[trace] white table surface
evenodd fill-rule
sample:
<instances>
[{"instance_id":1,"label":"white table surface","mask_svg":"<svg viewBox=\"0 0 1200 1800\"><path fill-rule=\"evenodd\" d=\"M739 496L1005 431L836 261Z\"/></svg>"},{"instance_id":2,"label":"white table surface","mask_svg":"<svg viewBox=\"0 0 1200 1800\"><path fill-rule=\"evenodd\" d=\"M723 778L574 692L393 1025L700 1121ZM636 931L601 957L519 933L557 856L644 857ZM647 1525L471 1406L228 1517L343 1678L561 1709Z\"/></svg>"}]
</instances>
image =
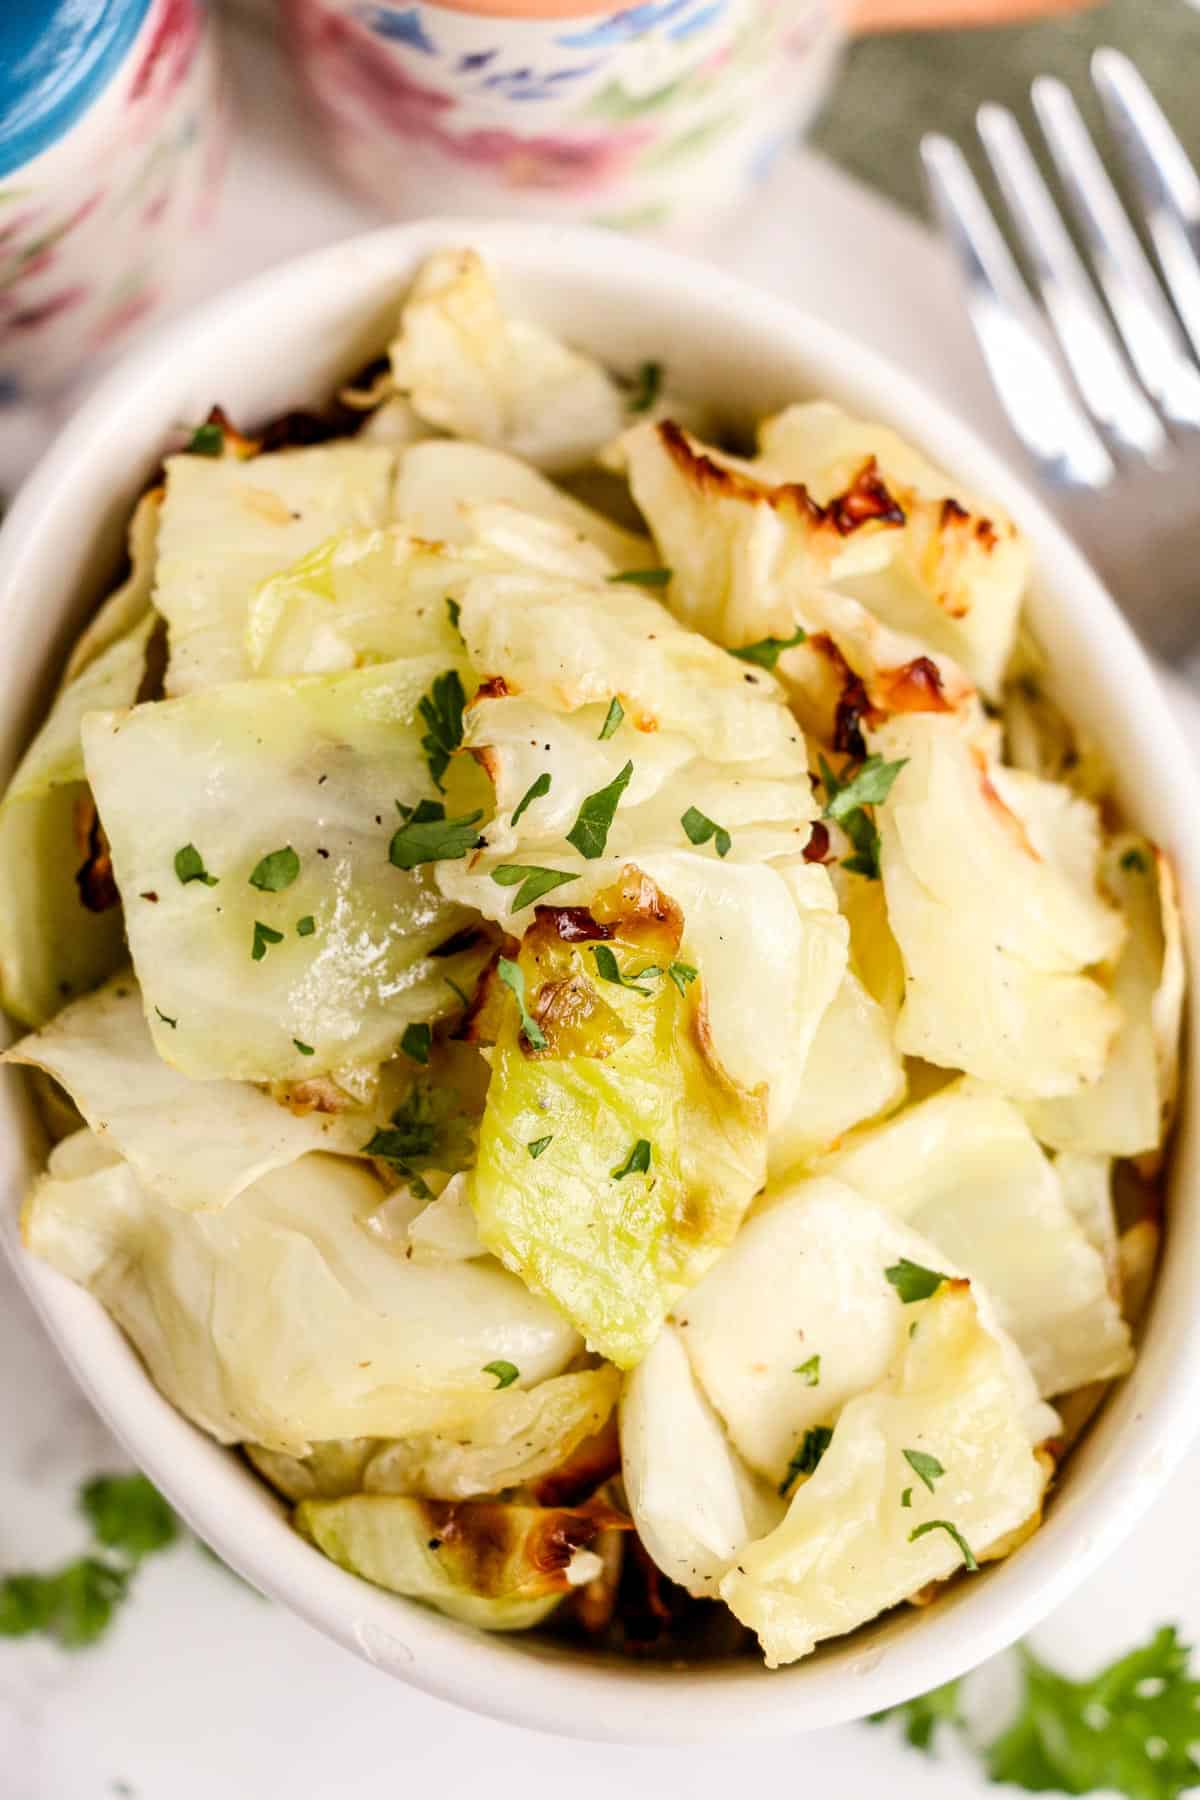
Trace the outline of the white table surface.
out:
<instances>
[{"instance_id":1,"label":"white table surface","mask_svg":"<svg viewBox=\"0 0 1200 1800\"><path fill-rule=\"evenodd\" d=\"M498 1800L569 1791L572 1800L725 1799L731 1789L771 1796L796 1789L832 1800L962 1800L989 1792L971 1760L951 1747L936 1764L902 1748L891 1728L843 1727L796 1742L700 1751L605 1748L542 1738L459 1712L389 1681L244 1587L190 1544L150 1561L117 1625L100 1647L70 1656L37 1641L0 1642L0 1800L100 1800L130 1792L142 1800L329 1800L396 1790ZM817 159L798 153L777 170L762 207L720 254L730 268L855 331L904 363L1007 452L1019 457L980 369L942 255L919 227ZM324 244L376 222L374 212L343 194L316 160L265 36L243 26L232 33L240 126L218 228L182 275L179 304L187 304L304 249ZM83 1549L83 1532L72 1507L79 1480L126 1461L65 1373L9 1273L0 1269L0 1569L47 1564ZM1084 1672L1170 1619L1200 1637L1200 1537L1195 1530L1196 1451L1119 1556L1037 1634L1037 1645L1064 1667ZM0 485L29 465L54 416L0 416ZM1180 691L1177 699L1200 749L1200 710Z\"/></svg>"}]
</instances>

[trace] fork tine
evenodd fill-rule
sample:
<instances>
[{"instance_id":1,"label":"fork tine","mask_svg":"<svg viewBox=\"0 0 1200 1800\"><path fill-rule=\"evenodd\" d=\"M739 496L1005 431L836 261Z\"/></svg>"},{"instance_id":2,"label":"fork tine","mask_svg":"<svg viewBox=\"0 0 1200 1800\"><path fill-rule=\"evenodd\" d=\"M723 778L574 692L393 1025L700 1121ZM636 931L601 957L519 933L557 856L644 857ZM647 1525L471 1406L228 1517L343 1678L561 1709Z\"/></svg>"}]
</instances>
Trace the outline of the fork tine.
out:
<instances>
[{"instance_id":1,"label":"fork tine","mask_svg":"<svg viewBox=\"0 0 1200 1800\"><path fill-rule=\"evenodd\" d=\"M1004 107L989 105L978 110L978 130L1016 226L1030 256L1037 287L1083 399L1095 417L1125 446L1155 461L1162 458L1169 444L1162 424L1129 371L1118 342L1013 114Z\"/></svg>"},{"instance_id":2,"label":"fork tine","mask_svg":"<svg viewBox=\"0 0 1200 1800\"><path fill-rule=\"evenodd\" d=\"M1051 480L1077 487L1100 488L1108 484L1116 470L1108 451L1075 399L1042 337L1039 320L1027 290L962 152L949 138L932 132L921 140L921 153L933 203L962 275L969 315L998 395L1018 435Z\"/></svg>"},{"instance_id":3,"label":"fork tine","mask_svg":"<svg viewBox=\"0 0 1200 1800\"><path fill-rule=\"evenodd\" d=\"M1039 77L1032 85L1034 105L1057 168L1080 225L1089 255L1140 380L1170 420L1200 429L1200 373L1191 360L1186 339L1165 298L1095 148L1070 91L1055 77Z\"/></svg>"},{"instance_id":4,"label":"fork tine","mask_svg":"<svg viewBox=\"0 0 1200 1800\"><path fill-rule=\"evenodd\" d=\"M1093 79L1143 205L1148 227L1166 283L1194 346L1200 354L1200 176L1138 70L1125 55L1109 48L1097 49L1092 60Z\"/></svg>"}]
</instances>

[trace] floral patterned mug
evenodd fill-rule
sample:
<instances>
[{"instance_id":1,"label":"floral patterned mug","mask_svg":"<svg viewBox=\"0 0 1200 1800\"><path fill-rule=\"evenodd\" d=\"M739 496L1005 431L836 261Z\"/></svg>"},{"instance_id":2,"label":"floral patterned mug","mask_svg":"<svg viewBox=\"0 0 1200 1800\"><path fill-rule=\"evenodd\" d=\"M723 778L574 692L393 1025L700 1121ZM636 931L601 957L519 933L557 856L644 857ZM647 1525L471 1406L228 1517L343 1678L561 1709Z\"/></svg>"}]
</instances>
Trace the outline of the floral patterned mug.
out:
<instances>
[{"instance_id":1,"label":"floral patterned mug","mask_svg":"<svg viewBox=\"0 0 1200 1800\"><path fill-rule=\"evenodd\" d=\"M841 34L836 0L654 0L595 11L595 0L285 0L293 49L338 165L355 185L399 217L455 211L549 217L691 236L726 217L815 108L828 83Z\"/></svg>"},{"instance_id":2,"label":"floral patterned mug","mask_svg":"<svg viewBox=\"0 0 1200 1800\"><path fill-rule=\"evenodd\" d=\"M157 304L167 287L174 254L206 214L214 198L225 133L214 51L203 0L0 0L0 401L61 384L93 354L106 350Z\"/></svg>"}]
</instances>

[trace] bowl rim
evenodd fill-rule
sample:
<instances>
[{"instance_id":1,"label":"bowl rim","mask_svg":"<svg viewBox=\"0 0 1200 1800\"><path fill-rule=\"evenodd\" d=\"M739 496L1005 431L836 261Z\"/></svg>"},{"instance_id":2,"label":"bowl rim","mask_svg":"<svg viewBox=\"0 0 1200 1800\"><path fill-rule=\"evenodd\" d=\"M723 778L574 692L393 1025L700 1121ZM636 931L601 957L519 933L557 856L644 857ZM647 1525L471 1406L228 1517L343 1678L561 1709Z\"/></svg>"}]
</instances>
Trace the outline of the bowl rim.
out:
<instances>
[{"instance_id":1,"label":"bowl rim","mask_svg":"<svg viewBox=\"0 0 1200 1800\"><path fill-rule=\"evenodd\" d=\"M0 1208L0 1234L13 1266L68 1366L119 1439L183 1515L237 1572L366 1660L430 1694L492 1717L565 1736L624 1743L691 1743L788 1734L859 1718L940 1684L1009 1645L1059 1604L1129 1533L1185 1452L1200 1420L1200 1311L1190 1304L1200 1284L1200 1225L1194 1169L1186 1182L1190 1211L1176 1196L1140 1366L1105 1407L1099 1450L1084 1446L1088 1477L1069 1474L1040 1532L976 1586L960 1582L931 1612L894 1615L786 1670L767 1674L757 1663L699 1665L686 1672L640 1663L613 1663L520 1637L486 1637L350 1576L297 1537L242 1463L174 1412L98 1302L21 1249L13 1204ZM101 382L42 457L0 528L0 607L7 618L33 609L40 575L53 568L64 503L96 458L119 457L122 422L139 414L158 419L158 440L175 425L155 397L176 369L198 363L273 308L294 307L367 269L392 280L396 294L431 249L470 244L502 273L526 285L585 280L636 299L662 287L701 309L713 331L738 330L826 372L835 388L849 369L876 412L1018 518L1039 564L1039 579L1089 684L1088 703L1103 709L1140 770L1157 782L1155 804L1179 880L1189 968L1200 969L1192 896L1200 894L1200 814L1189 802L1190 753L1143 651L1091 569L1038 500L989 447L898 367L837 328L704 263L597 229L448 218L383 228L295 258L160 327ZM1181 1092L1194 1114L1198 1074L1195 1008ZM1172 1152L1173 1185L1180 1186L1194 1158L1189 1118ZM1155 722L1151 734L1134 730L1138 719ZM98 501L88 528L100 529Z\"/></svg>"}]
</instances>

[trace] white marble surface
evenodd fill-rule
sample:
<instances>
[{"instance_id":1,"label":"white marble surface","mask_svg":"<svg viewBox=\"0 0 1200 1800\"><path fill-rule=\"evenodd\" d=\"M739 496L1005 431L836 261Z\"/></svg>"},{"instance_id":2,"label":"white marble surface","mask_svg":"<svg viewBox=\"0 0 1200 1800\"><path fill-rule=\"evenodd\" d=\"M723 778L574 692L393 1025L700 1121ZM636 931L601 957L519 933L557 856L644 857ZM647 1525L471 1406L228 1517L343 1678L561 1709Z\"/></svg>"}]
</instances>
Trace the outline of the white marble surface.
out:
<instances>
[{"instance_id":1,"label":"white marble surface","mask_svg":"<svg viewBox=\"0 0 1200 1800\"><path fill-rule=\"evenodd\" d=\"M577 1800L688 1794L692 1800L716 1800L733 1789L772 1795L795 1788L841 1800L964 1800L987 1791L970 1759L953 1749L936 1765L901 1748L891 1731L849 1726L790 1744L679 1751L607 1749L536 1737L460 1713L388 1681L243 1587L194 1547L186 1544L148 1564L118 1625L100 1647L70 1657L38 1642L0 1643L0 1800L99 1800L131 1792L143 1800L332 1800L399 1788L491 1800L567 1791ZM816 160L798 154L779 169L761 209L721 251L729 266L862 334L903 361L1006 450L1012 443L978 366L941 255L920 229ZM374 215L341 193L315 159L266 40L239 30L236 43L240 120L227 194L217 232L181 276L181 305L292 254L370 225ZM67 1377L9 1274L0 1275L0 1567L38 1566L83 1548L72 1500L79 1479L124 1459ZM1200 1452L1193 1455L1120 1555L1038 1634L1038 1645L1064 1666L1083 1671L1170 1619L1200 1636L1200 1540L1194 1526ZM0 421L0 483L28 464L54 419L27 416ZM1200 707L1177 694L1200 750Z\"/></svg>"}]
</instances>

